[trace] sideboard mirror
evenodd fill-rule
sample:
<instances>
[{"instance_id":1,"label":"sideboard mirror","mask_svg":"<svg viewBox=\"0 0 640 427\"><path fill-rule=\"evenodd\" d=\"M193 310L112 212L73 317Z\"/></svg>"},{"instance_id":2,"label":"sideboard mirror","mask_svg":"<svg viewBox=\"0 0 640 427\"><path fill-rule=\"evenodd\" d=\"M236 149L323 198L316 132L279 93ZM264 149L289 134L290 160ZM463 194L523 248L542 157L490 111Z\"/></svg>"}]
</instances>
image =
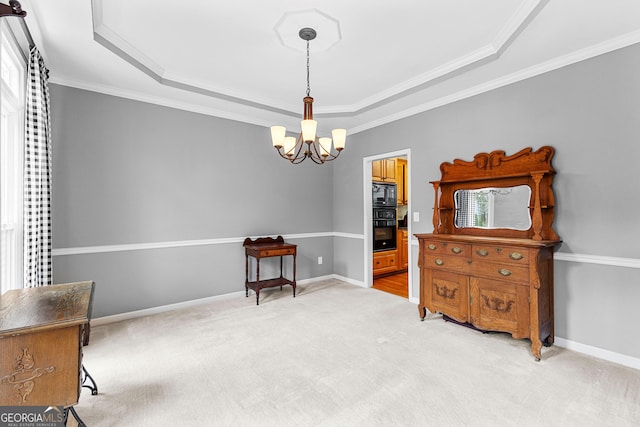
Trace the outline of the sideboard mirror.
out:
<instances>
[{"instance_id":1,"label":"sideboard mirror","mask_svg":"<svg viewBox=\"0 0 640 427\"><path fill-rule=\"evenodd\" d=\"M497 237L527 238L535 240L554 240L559 238L552 227L554 216L554 195L551 187L555 173L551 165L554 149L549 146L544 146L534 152L530 147L508 156L502 151L475 154L473 161L456 160L442 163L440 167L442 174L441 180L432 182L435 192L433 223L434 227L434 234L452 234Z\"/></svg>"},{"instance_id":2,"label":"sideboard mirror","mask_svg":"<svg viewBox=\"0 0 640 427\"><path fill-rule=\"evenodd\" d=\"M477 189L459 189L454 192L454 203L455 207L454 224L455 228L474 228L489 229L504 228L518 230L528 230L532 225L529 204L531 196L531 189L527 184L511 187L488 187Z\"/></svg>"}]
</instances>

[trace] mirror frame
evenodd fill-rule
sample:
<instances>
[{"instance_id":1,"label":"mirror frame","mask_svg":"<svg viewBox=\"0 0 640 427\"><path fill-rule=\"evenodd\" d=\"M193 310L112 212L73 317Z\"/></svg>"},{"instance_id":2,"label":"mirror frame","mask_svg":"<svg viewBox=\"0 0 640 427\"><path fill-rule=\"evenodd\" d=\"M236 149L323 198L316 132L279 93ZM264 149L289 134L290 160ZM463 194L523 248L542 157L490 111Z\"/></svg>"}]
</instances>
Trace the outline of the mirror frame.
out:
<instances>
[{"instance_id":1,"label":"mirror frame","mask_svg":"<svg viewBox=\"0 0 640 427\"><path fill-rule=\"evenodd\" d=\"M551 163L555 150L549 146L544 146L534 152L531 148L526 148L510 156L506 156L504 151L498 150L488 153L478 153L471 162L457 159L452 162L443 162L440 167L442 175L441 180L431 182L435 191L433 222L434 234L472 235L490 237L525 238L536 240L559 240L558 236L552 227L554 216L554 195L551 187L555 173ZM454 195L455 191L465 189L478 189L488 187L500 188L517 186L528 185L532 191L529 206L531 213L531 227L527 230L518 230L503 228L484 229L474 228L458 228L454 227L455 208Z\"/></svg>"}]
</instances>

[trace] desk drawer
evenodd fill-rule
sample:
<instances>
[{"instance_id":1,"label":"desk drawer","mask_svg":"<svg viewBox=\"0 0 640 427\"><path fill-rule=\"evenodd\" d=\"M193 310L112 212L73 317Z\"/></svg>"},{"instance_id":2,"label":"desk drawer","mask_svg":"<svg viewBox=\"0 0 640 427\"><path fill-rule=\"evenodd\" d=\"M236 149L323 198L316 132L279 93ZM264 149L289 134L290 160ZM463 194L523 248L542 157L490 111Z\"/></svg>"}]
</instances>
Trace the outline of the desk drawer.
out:
<instances>
[{"instance_id":1,"label":"desk drawer","mask_svg":"<svg viewBox=\"0 0 640 427\"><path fill-rule=\"evenodd\" d=\"M260 256L263 257L270 257L277 256L292 255L295 253L295 249L291 248L287 248L283 249L279 249L265 250L260 251Z\"/></svg>"}]
</instances>

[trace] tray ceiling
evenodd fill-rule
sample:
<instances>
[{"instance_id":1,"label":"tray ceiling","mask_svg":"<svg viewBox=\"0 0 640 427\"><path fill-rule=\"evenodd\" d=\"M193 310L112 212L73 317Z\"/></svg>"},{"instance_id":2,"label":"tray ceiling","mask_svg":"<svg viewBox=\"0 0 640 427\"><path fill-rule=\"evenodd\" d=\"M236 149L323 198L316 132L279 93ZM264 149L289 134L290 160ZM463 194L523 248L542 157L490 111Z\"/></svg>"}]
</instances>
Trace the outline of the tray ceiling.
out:
<instances>
[{"instance_id":1,"label":"tray ceiling","mask_svg":"<svg viewBox=\"0 0 640 427\"><path fill-rule=\"evenodd\" d=\"M318 39L311 41L311 96L315 97L314 112L322 127L345 127L353 133L508 84L640 41L640 2L633 0L586 1L582 0L437 0L360 1L238 0L231 2L178 2L142 0L68 0L63 2L21 1L31 31L50 68L52 82L262 125L280 124L298 128L306 86L305 42L298 37L298 29L308 26L317 29Z\"/></svg>"}]
</instances>

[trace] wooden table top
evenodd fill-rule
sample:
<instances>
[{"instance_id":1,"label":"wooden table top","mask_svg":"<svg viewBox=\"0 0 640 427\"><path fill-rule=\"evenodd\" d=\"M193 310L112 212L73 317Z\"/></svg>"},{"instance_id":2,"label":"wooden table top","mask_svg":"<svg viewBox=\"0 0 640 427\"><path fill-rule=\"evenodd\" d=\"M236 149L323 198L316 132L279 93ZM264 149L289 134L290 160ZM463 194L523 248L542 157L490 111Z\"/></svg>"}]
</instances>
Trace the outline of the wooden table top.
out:
<instances>
[{"instance_id":1,"label":"wooden table top","mask_svg":"<svg viewBox=\"0 0 640 427\"><path fill-rule=\"evenodd\" d=\"M90 320L94 287L94 281L83 282L10 290L0 296L0 338L17 334L45 330L53 327L70 326L86 323Z\"/></svg>"}]
</instances>

